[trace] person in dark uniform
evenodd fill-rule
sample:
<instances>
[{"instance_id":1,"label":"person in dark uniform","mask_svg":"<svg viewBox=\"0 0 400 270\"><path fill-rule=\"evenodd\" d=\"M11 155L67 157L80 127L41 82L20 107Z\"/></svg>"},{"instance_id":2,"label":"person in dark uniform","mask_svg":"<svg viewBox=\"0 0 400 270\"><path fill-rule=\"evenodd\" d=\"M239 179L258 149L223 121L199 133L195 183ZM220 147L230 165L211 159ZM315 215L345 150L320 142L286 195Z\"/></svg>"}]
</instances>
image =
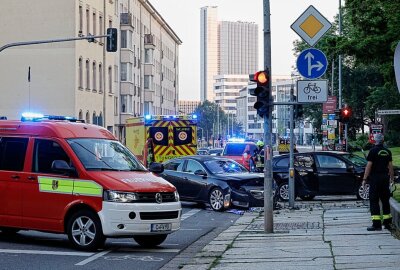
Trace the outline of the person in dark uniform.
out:
<instances>
[{"instance_id":1,"label":"person in dark uniform","mask_svg":"<svg viewBox=\"0 0 400 270\"><path fill-rule=\"evenodd\" d=\"M370 186L369 191L370 209L373 226L367 228L368 231L382 230L382 220L383 218L383 224L386 229L392 229L392 217L390 211L390 203L389 205L390 193L389 184L393 183L394 177L394 172L392 162L392 155L389 149L385 148L383 144L384 139L382 134L374 134L375 145L369 152L367 159L368 162L365 171L363 181L363 187L367 182ZM382 218L381 216L379 201L382 203Z\"/></svg>"}]
</instances>

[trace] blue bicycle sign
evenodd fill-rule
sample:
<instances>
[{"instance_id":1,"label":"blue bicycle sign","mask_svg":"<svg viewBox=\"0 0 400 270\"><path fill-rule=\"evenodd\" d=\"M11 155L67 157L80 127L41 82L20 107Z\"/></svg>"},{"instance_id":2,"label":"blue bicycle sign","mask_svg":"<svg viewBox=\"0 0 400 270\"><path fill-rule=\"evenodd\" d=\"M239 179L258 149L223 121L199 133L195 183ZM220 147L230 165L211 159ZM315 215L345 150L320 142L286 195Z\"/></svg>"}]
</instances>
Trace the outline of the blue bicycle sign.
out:
<instances>
[{"instance_id":1,"label":"blue bicycle sign","mask_svg":"<svg viewBox=\"0 0 400 270\"><path fill-rule=\"evenodd\" d=\"M327 69L328 62L326 57L324 53L319 50L314 48L310 48L305 50L301 52L297 59L297 68L300 74L304 77L309 79L313 79L318 78L324 75Z\"/></svg>"}]
</instances>

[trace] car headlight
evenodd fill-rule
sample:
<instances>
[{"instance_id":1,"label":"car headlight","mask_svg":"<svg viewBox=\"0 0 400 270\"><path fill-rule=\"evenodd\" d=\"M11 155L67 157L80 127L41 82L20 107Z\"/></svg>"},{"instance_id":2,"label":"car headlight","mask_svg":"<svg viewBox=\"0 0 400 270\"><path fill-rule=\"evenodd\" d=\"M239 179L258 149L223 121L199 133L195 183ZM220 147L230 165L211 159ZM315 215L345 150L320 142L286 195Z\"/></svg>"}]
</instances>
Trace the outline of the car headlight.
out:
<instances>
[{"instance_id":1,"label":"car headlight","mask_svg":"<svg viewBox=\"0 0 400 270\"><path fill-rule=\"evenodd\" d=\"M179 202L180 199L179 194L176 190L174 193L175 197L175 201L178 202Z\"/></svg>"},{"instance_id":2,"label":"car headlight","mask_svg":"<svg viewBox=\"0 0 400 270\"><path fill-rule=\"evenodd\" d=\"M117 202L124 203L128 203L136 201L139 199L137 193L127 192L123 192L108 190L106 190L103 197L104 201Z\"/></svg>"}]
</instances>

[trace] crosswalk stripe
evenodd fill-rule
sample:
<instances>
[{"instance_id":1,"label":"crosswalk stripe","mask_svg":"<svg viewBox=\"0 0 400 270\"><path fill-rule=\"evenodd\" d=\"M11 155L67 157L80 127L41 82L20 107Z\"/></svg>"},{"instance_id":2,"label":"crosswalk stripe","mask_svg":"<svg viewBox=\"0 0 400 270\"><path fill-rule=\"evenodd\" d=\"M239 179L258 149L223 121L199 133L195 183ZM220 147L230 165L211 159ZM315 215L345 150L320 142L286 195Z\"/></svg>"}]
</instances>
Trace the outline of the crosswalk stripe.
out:
<instances>
[{"instance_id":1,"label":"crosswalk stripe","mask_svg":"<svg viewBox=\"0 0 400 270\"><path fill-rule=\"evenodd\" d=\"M185 213L181 216L181 221L182 221L192 216L201 211L201 209L193 209Z\"/></svg>"}]
</instances>

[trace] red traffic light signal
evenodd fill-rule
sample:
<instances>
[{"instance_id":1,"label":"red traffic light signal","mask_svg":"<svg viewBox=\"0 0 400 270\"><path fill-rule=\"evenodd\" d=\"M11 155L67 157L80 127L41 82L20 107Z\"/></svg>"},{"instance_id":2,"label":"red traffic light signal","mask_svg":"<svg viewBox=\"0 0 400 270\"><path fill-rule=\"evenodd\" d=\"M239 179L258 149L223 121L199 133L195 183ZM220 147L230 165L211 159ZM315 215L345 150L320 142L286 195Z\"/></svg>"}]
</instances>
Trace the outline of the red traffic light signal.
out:
<instances>
[{"instance_id":1,"label":"red traffic light signal","mask_svg":"<svg viewBox=\"0 0 400 270\"><path fill-rule=\"evenodd\" d=\"M340 112L340 114L342 122L346 123L349 122L350 119L352 115L352 111L350 107L346 106L347 107L342 108Z\"/></svg>"}]
</instances>

